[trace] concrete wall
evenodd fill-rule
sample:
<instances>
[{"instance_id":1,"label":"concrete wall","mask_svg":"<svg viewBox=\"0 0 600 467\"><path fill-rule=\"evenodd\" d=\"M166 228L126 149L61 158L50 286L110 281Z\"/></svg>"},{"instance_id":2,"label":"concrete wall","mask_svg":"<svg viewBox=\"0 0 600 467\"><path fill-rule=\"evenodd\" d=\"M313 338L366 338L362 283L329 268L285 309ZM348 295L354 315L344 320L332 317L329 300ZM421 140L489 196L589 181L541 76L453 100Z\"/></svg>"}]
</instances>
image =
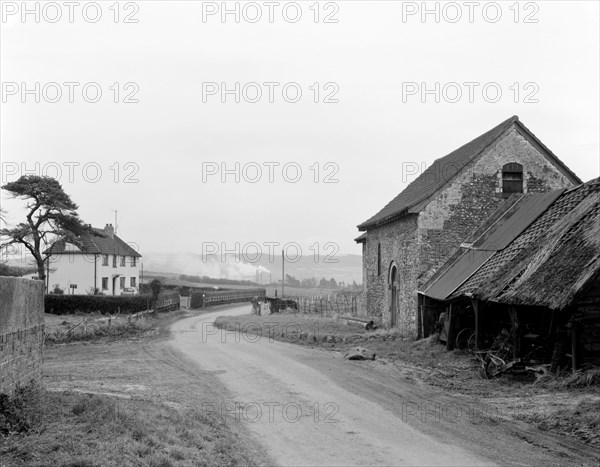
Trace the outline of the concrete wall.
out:
<instances>
[{"instance_id":1,"label":"concrete wall","mask_svg":"<svg viewBox=\"0 0 600 467\"><path fill-rule=\"evenodd\" d=\"M556 189L573 186L572 182L551 163L534 143L524 136L513 126L506 134L454 178L432 198L419 214L411 215L386 225L368 230L366 250L363 256L368 314L381 320L383 325L390 325L391 294L389 280L389 269L392 262L397 265L399 273L398 286L398 312L397 327L409 334L416 334L417 325L417 291L456 250L462 242L494 212L505 199L502 193L502 166L514 161L523 165L524 179L524 192L545 192ZM377 244L382 244L382 274L377 276Z\"/></svg>"},{"instance_id":2,"label":"concrete wall","mask_svg":"<svg viewBox=\"0 0 600 467\"><path fill-rule=\"evenodd\" d=\"M11 393L17 384L24 385L32 380L41 381L41 370L43 346L44 313L44 285L42 281L0 276L0 393Z\"/></svg>"}]
</instances>

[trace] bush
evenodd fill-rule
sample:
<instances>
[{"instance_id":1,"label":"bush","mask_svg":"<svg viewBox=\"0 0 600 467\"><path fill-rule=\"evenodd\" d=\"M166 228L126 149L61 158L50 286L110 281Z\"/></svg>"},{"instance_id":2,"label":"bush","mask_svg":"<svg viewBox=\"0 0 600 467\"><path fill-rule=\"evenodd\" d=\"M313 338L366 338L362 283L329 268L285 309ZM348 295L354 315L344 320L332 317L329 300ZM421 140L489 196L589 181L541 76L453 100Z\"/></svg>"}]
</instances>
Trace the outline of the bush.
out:
<instances>
[{"instance_id":1,"label":"bush","mask_svg":"<svg viewBox=\"0 0 600 467\"><path fill-rule=\"evenodd\" d=\"M190 308L193 309L202 308L204 303L204 293L202 292L191 292L190 295Z\"/></svg>"},{"instance_id":2,"label":"bush","mask_svg":"<svg viewBox=\"0 0 600 467\"><path fill-rule=\"evenodd\" d=\"M156 299L159 295L162 289L162 284L158 279L154 279L154 280L150 282L150 287L153 297Z\"/></svg>"},{"instance_id":3,"label":"bush","mask_svg":"<svg viewBox=\"0 0 600 467\"><path fill-rule=\"evenodd\" d=\"M149 309L153 298L149 295L121 296L81 295L59 295L47 294L45 297L45 312L51 314L59 315L81 313L95 313L108 314L123 313L130 314Z\"/></svg>"},{"instance_id":4,"label":"bush","mask_svg":"<svg viewBox=\"0 0 600 467\"><path fill-rule=\"evenodd\" d=\"M25 432L39 424L39 410L41 405L40 388L37 384L33 382L25 386L18 386L11 395L0 393L0 437L16 433L21 433Z\"/></svg>"}]
</instances>

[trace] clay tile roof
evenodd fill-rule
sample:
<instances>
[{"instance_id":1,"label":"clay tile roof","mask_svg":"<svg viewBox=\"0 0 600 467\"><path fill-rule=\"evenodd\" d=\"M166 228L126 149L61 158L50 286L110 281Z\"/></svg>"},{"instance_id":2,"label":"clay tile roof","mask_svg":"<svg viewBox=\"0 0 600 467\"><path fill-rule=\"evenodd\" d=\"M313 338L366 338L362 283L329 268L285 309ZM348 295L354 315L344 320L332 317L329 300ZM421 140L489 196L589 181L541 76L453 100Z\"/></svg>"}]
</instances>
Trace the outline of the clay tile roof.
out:
<instances>
[{"instance_id":1,"label":"clay tile roof","mask_svg":"<svg viewBox=\"0 0 600 467\"><path fill-rule=\"evenodd\" d=\"M518 116L513 116L485 133L447 155L437 160L390 202L376 214L358 226L359 230L363 231L369 228L388 221L405 213L419 213L424 207L424 202L434 195L457 174L516 123L520 129L526 133L548 153L549 159L575 183L581 183L580 179L569 169L520 122Z\"/></svg>"},{"instance_id":2,"label":"clay tile roof","mask_svg":"<svg viewBox=\"0 0 600 467\"><path fill-rule=\"evenodd\" d=\"M123 240L116 235L112 238L102 229L96 228L92 228L92 233L81 235L79 239L81 246L81 253L88 254L103 254L140 257L142 256ZM65 252L65 240L60 240L53 245L47 252L53 255L64 254L73 254L69 251Z\"/></svg>"}]
</instances>

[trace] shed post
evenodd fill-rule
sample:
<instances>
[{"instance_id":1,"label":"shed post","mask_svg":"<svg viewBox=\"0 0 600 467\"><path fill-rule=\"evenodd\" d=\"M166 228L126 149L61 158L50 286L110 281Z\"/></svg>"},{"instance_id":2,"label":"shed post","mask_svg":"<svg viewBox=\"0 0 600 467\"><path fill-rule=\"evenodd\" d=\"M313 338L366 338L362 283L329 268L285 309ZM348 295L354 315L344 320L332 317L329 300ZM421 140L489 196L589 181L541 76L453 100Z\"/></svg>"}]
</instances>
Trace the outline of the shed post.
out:
<instances>
[{"instance_id":1,"label":"shed post","mask_svg":"<svg viewBox=\"0 0 600 467\"><path fill-rule=\"evenodd\" d=\"M518 323L517 310L513 307L509 307L509 312L511 321L512 343L512 356L513 360L516 360L518 356L519 350L518 348L519 344L518 327L519 329Z\"/></svg>"},{"instance_id":2,"label":"shed post","mask_svg":"<svg viewBox=\"0 0 600 467\"><path fill-rule=\"evenodd\" d=\"M572 371L574 375L578 368L578 360L577 343L578 337L577 326L578 328L577 322L573 317L571 320L571 344L572 366Z\"/></svg>"},{"instance_id":3,"label":"shed post","mask_svg":"<svg viewBox=\"0 0 600 467\"><path fill-rule=\"evenodd\" d=\"M454 350L454 342L455 338L454 333L455 321L455 312L453 312L453 305L451 302L449 305L448 317L449 323L446 346L447 351Z\"/></svg>"},{"instance_id":4,"label":"shed post","mask_svg":"<svg viewBox=\"0 0 600 467\"><path fill-rule=\"evenodd\" d=\"M423 325L423 308L425 300L425 297L420 294L417 295L418 300L417 305L418 312L417 313L417 338L418 340L424 338Z\"/></svg>"},{"instance_id":5,"label":"shed post","mask_svg":"<svg viewBox=\"0 0 600 467\"><path fill-rule=\"evenodd\" d=\"M479 350L481 341L481 331L479 311L479 301L475 299L472 299L472 305L474 313L475 323L475 346L476 350Z\"/></svg>"}]
</instances>

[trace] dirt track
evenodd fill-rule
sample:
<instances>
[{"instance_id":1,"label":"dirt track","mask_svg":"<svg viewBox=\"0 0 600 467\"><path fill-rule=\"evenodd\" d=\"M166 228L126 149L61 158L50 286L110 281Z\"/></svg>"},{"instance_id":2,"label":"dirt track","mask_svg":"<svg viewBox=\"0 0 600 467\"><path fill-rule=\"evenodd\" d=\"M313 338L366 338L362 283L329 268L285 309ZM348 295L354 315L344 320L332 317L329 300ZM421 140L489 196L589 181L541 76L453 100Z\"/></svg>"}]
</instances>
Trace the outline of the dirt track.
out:
<instances>
[{"instance_id":1,"label":"dirt track","mask_svg":"<svg viewBox=\"0 0 600 467\"><path fill-rule=\"evenodd\" d=\"M504 407L486 407L458 395L448 394L417 382L410 377L412 368L398 371L397 366L378 362L349 362L336 353L296 346L246 334L242 335L216 329L210 324L217 316L249 313L250 306L239 306L181 320L171 326L172 336L168 344L206 371L213 372L228 390L233 400L224 405L222 401L204 401L202 410L219 412L249 429L266 450L273 461L281 465L598 465L600 458L596 453L564 438L546 435L523 424L508 421Z\"/></svg>"}]
</instances>

